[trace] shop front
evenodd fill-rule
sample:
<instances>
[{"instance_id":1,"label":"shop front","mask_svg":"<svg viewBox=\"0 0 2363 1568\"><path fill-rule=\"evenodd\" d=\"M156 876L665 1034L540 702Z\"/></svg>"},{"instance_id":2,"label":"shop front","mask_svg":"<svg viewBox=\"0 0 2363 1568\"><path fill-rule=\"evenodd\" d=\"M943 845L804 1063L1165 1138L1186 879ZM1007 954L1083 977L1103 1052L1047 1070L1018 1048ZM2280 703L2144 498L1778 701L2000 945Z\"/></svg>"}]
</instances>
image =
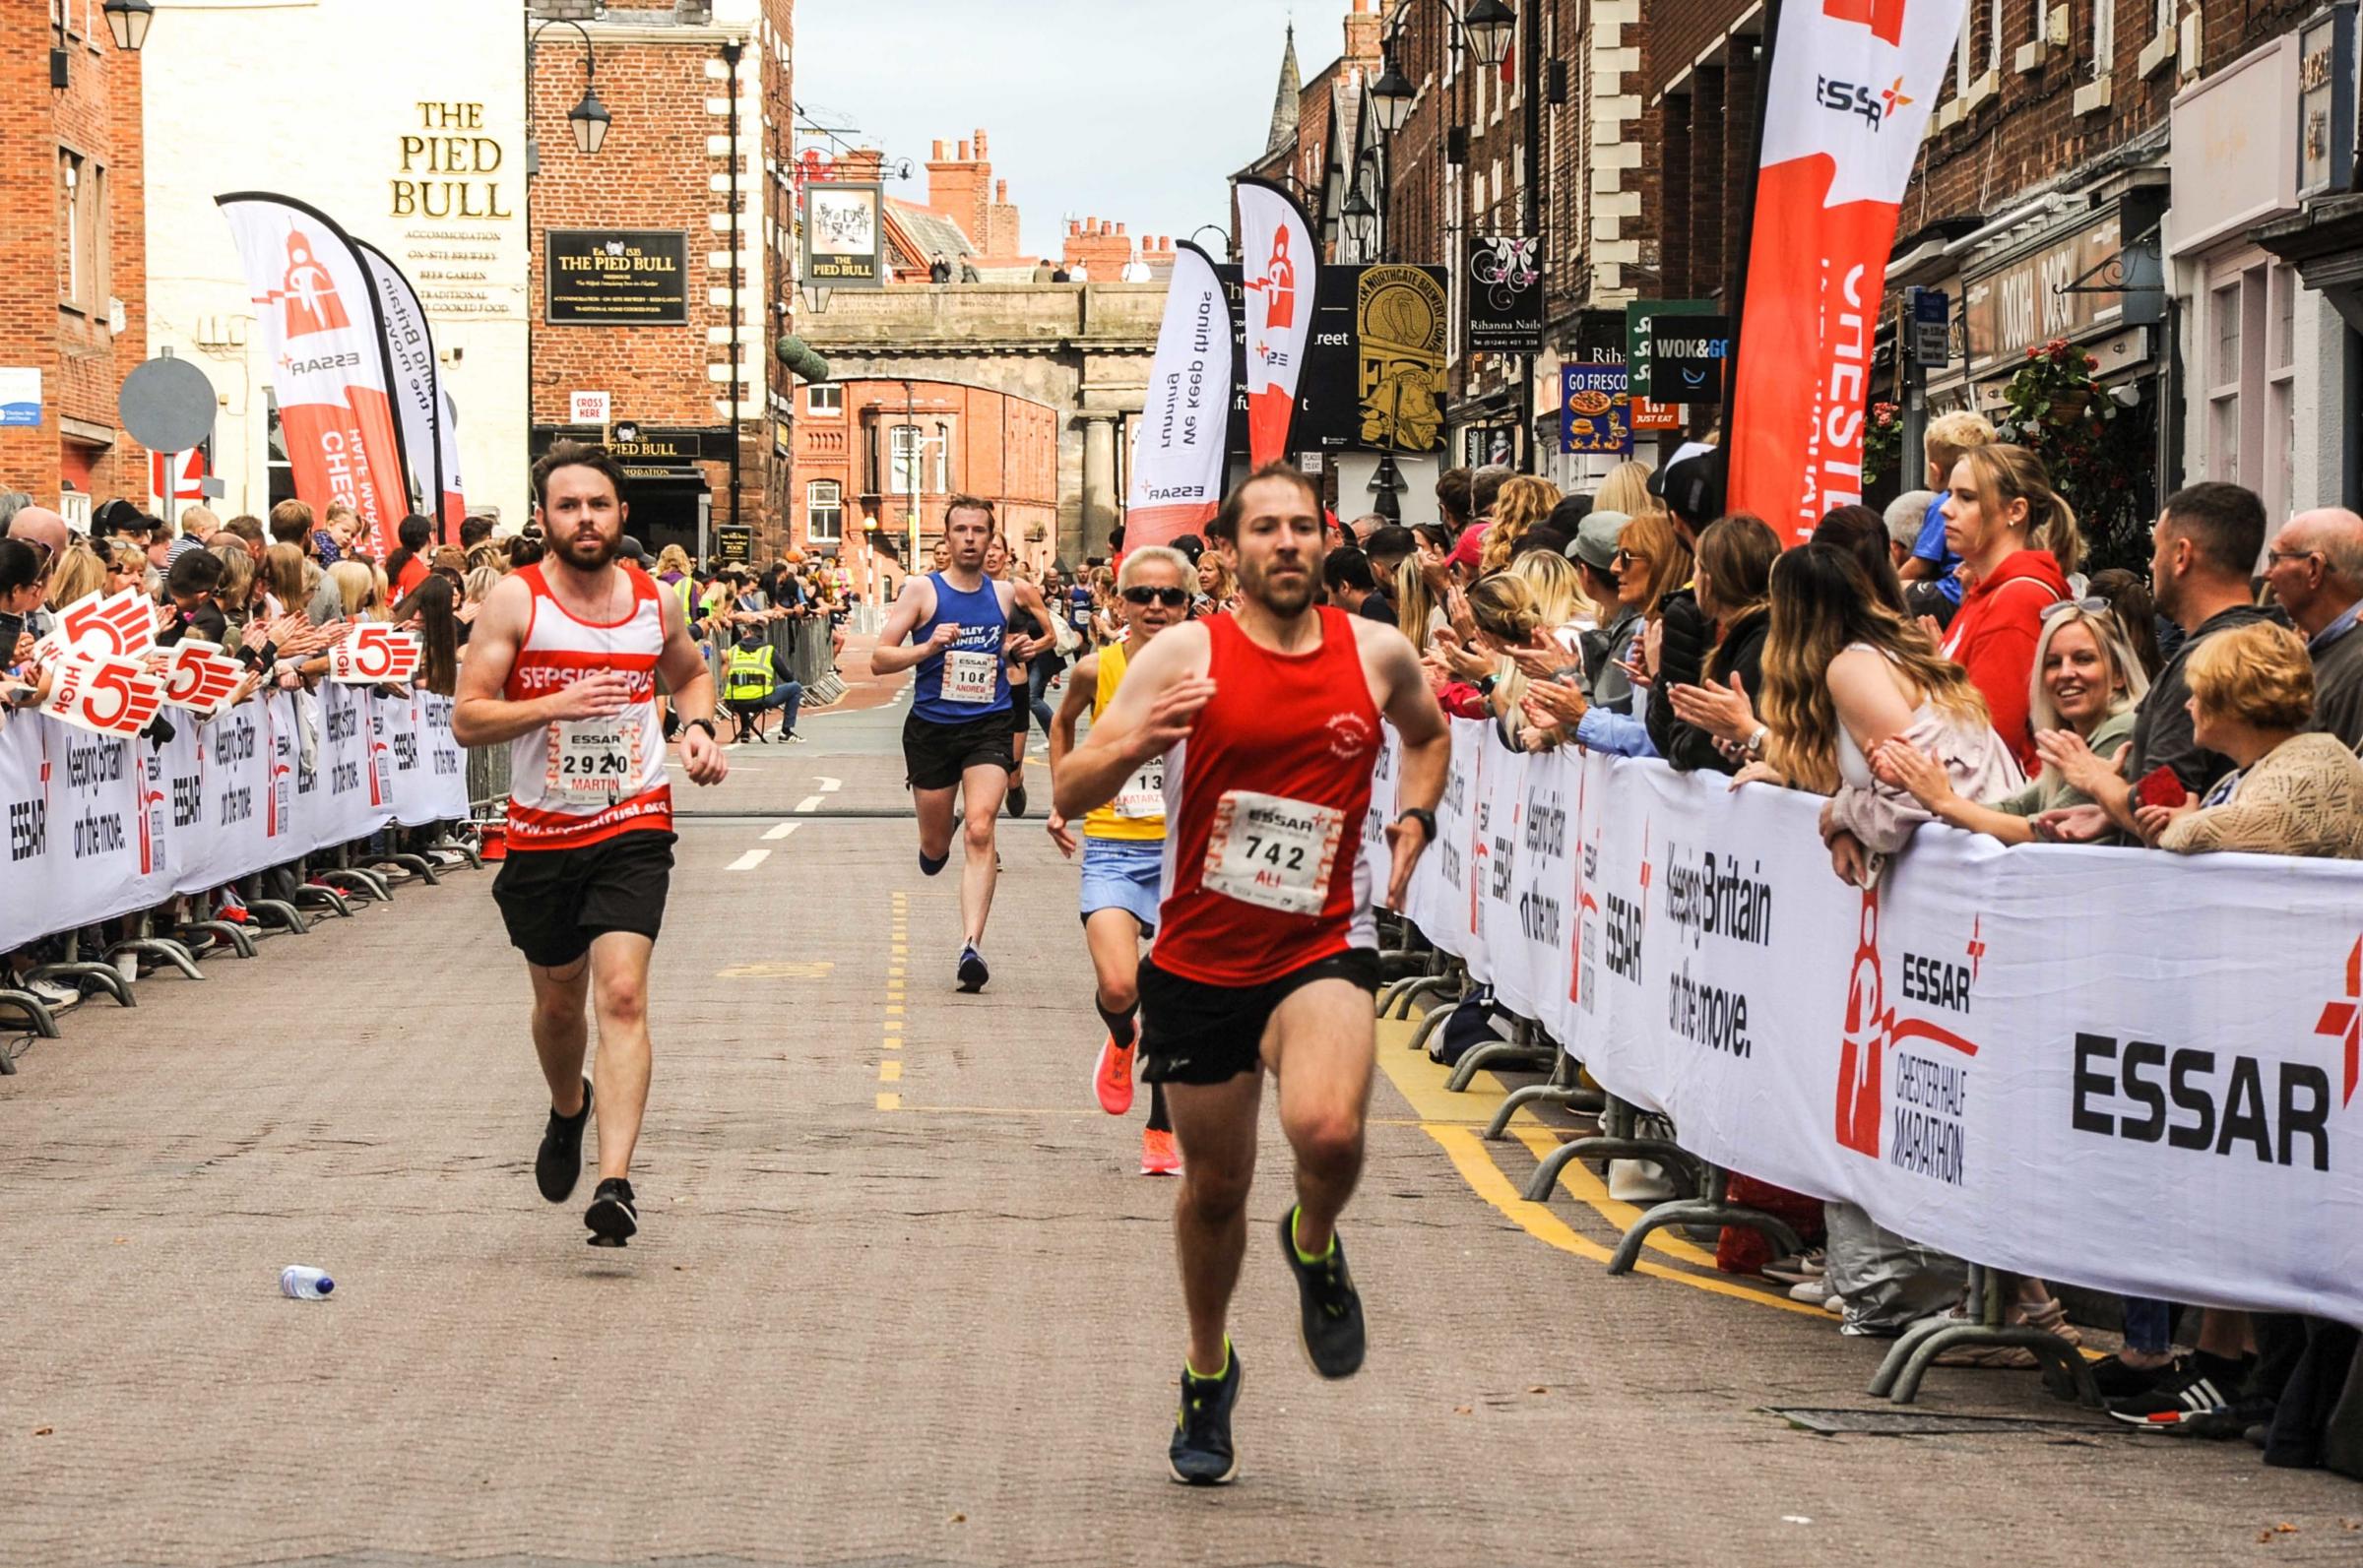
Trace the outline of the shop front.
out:
<instances>
[{"instance_id":1,"label":"shop front","mask_svg":"<svg viewBox=\"0 0 2363 1568\"><path fill-rule=\"evenodd\" d=\"M696 561L706 560L718 546L712 517L716 484L727 485L729 447L735 435L729 427L654 429L623 420L607 427L536 425L532 431L531 451L536 460L561 439L605 446L625 470L628 535L639 540L652 557L670 545L678 545Z\"/></svg>"}]
</instances>

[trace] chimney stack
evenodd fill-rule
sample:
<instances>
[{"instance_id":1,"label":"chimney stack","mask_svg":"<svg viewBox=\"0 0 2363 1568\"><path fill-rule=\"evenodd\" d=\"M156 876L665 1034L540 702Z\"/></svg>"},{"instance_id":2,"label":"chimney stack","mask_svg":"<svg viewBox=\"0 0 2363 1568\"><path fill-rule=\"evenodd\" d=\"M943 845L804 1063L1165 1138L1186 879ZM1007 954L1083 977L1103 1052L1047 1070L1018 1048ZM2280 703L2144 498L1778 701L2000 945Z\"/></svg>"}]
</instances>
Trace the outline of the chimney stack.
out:
<instances>
[{"instance_id":1,"label":"chimney stack","mask_svg":"<svg viewBox=\"0 0 2363 1568\"><path fill-rule=\"evenodd\" d=\"M945 160L945 154L946 144L942 139L933 140L932 147L931 161L940 162Z\"/></svg>"},{"instance_id":2,"label":"chimney stack","mask_svg":"<svg viewBox=\"0 0 2363 1568\"><path fill-rule=\"evenodd\" d=\"M988 146L987 133L984 128L976 128L974 135L974 146L976 158L981 161L986 159L988 156Z\"/></svg>"},{"instance_id":3,"label":"chimney stack","mask_svg":"<svg viewBox=\"0 0 2363 1568\"><path fill-rule=\"evenodd\" d=\"M958 161L965 162L972 161L971 145L968 141L963 140L958 143Z\"/></svg>"},{"instance_id":4,"label":"chimney stack","mask_svg":"<svg viewBox=\"0 0 2363 1568\"><path fill-rule=\"evenodd\" d=\"M994 181L994 200L997 205L1007 205L1007 179L999 178Z\"/></svg>"}]
</instances>

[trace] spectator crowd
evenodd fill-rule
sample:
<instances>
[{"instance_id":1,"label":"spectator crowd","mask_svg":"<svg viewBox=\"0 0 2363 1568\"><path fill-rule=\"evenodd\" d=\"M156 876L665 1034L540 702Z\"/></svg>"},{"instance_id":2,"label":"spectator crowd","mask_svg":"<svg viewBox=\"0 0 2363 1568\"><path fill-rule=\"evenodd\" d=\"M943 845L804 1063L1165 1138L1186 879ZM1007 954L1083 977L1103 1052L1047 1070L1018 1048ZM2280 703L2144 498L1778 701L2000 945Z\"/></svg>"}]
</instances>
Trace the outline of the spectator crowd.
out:
<instances>
[{"instance_id":1,"label":"spectator crowd","mask_svg":"<svg viewBox=\"0 0 2363 1568\"><path fill-rule=\"evenodd\" d=\"M1823 797L1820 825L1834 875L1869 888L1923 823L1939 821L2012 845L2109 844L2139 852L2363 856L2363 517L2334 508L2269 521L2258 496L2232 483L2197 482L2167 497L2149 533L2150 570L2084 573L2078 522L2037 458L1965 411L1931 424L1927 485L1885 508L1838 507L1793 549L1763 519L1723 509L1723 452L1692 446L1659 473L1629 461L1584 496L1501 468L1447 470L1437 482L1440 524L1405 528L1372 517L1340 530L1323 569L1330 603L1395 623L1418 650L1439 701L1518 752L1573 745ZM2122 1327L2124 1347L2091 1367L2113 1415L2139 1428L2253 1440L2271 1464L2363 1472L2363 1368L2353 1328L2305 1318L2077 1298L2093 1329ZM1725 1229L1718 1265L1764 1276L1837 1316L1846 1334L1892 1338L1931 1313L1961 1313L1963 1265L1847 1212L1733 1174L1732 1200L1781 1215L1815 1244L1776 1259L1752 1230ZM2033 1279L2016 1281L2007 1322L2083 1342L2061 1298ZM1612 1196L1646 1200L1675 1195L1656 1165L1613 1161ZM2022 1348L1980 1346L1946 1351L1947 1361L2033 1366Z\"/></svg>"}]
</instances>

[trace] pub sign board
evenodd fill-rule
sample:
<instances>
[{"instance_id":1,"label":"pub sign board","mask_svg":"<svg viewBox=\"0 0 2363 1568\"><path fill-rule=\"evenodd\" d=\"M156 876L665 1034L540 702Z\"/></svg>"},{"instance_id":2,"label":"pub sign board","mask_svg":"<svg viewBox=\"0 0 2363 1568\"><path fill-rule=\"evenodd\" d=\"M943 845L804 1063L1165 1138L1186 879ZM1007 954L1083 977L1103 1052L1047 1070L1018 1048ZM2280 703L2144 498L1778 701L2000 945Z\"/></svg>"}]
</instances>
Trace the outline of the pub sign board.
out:
<instances>
[{"instance_id":1,"label":"pub sign board","mask_svg":"<svg viewBox=\"0 0 2363 1568\"><path fill-rule=\"evenodd\" d=\"M687 325L688 297L686 233L678 230L552 229L545 236L545 322L552 325L612 326Z\"/></svg>"}]
</instances>

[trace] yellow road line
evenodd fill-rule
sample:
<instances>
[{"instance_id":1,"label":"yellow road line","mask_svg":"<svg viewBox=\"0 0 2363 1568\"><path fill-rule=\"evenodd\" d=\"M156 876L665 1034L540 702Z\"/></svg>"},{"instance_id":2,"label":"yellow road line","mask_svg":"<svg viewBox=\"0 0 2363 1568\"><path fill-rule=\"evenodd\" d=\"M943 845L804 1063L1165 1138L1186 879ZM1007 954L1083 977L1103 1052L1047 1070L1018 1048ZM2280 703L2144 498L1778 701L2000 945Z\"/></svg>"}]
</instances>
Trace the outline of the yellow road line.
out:
<instances>
[{"instance_id":1,"label":"yellow road line","mask_svg":"<svg viewBox=\"0 0 2363 1568\"><path fill-rule=\"evenodd\" d=\"M901 1102L899 1094L882 1092L876 1095L876 1108L880 1110L895 1110L900 1108Z\"/></svg>"},{"instance_id":2,"label":"yellow road line","mask_svg":"<svg viewBox=\"0 0 2363 1568\"><path fill-rule=\"evenodd\" d=\"M879 1065L878 1078L880 1082L898 1082L902 1072L902 1061L894 1059L883 1060Z\"/></svg>"},{"instance_id":3,"label":"yellow road line","mask_svg":"<svg viewBox=\"0 0 2363 1568\"><path fill-rule=\"evenodd\" d=\"M1448 1072L1425 1056L1405 1049L1413 1026L1395 1021L1381 1022L1377 1057L1389 1080L1413 1108L1418 1125L1442 1148L1475 1193L1535 1238L1564 1251L1601 1263L1609 1262L1615 1250L1575 1231L1545 1204L1528 1202L1497 1162L1467 1113L1472 1107L1489 1115L1505 1095L1498 1078L1481 1072L1468 1092L1456 1096L1443 1088ZM1642 1258L1634 1272L1769 1307L1825 1319L1827 1312L1719 1276L1701 1275ZM1598 1177L1578 1161L1564 1170L1560 1183L1621 1233L1639 1215L1637 1208L1609 1199ZM1712 1253L1663 1231L1653 1233L1643 1249L1711 1269ZM1559 1145L1558 1134L1522 1109L1513 1115L1512 1128L1525 1146L1540 1157Z\"/></svg>"}]
</instances>

